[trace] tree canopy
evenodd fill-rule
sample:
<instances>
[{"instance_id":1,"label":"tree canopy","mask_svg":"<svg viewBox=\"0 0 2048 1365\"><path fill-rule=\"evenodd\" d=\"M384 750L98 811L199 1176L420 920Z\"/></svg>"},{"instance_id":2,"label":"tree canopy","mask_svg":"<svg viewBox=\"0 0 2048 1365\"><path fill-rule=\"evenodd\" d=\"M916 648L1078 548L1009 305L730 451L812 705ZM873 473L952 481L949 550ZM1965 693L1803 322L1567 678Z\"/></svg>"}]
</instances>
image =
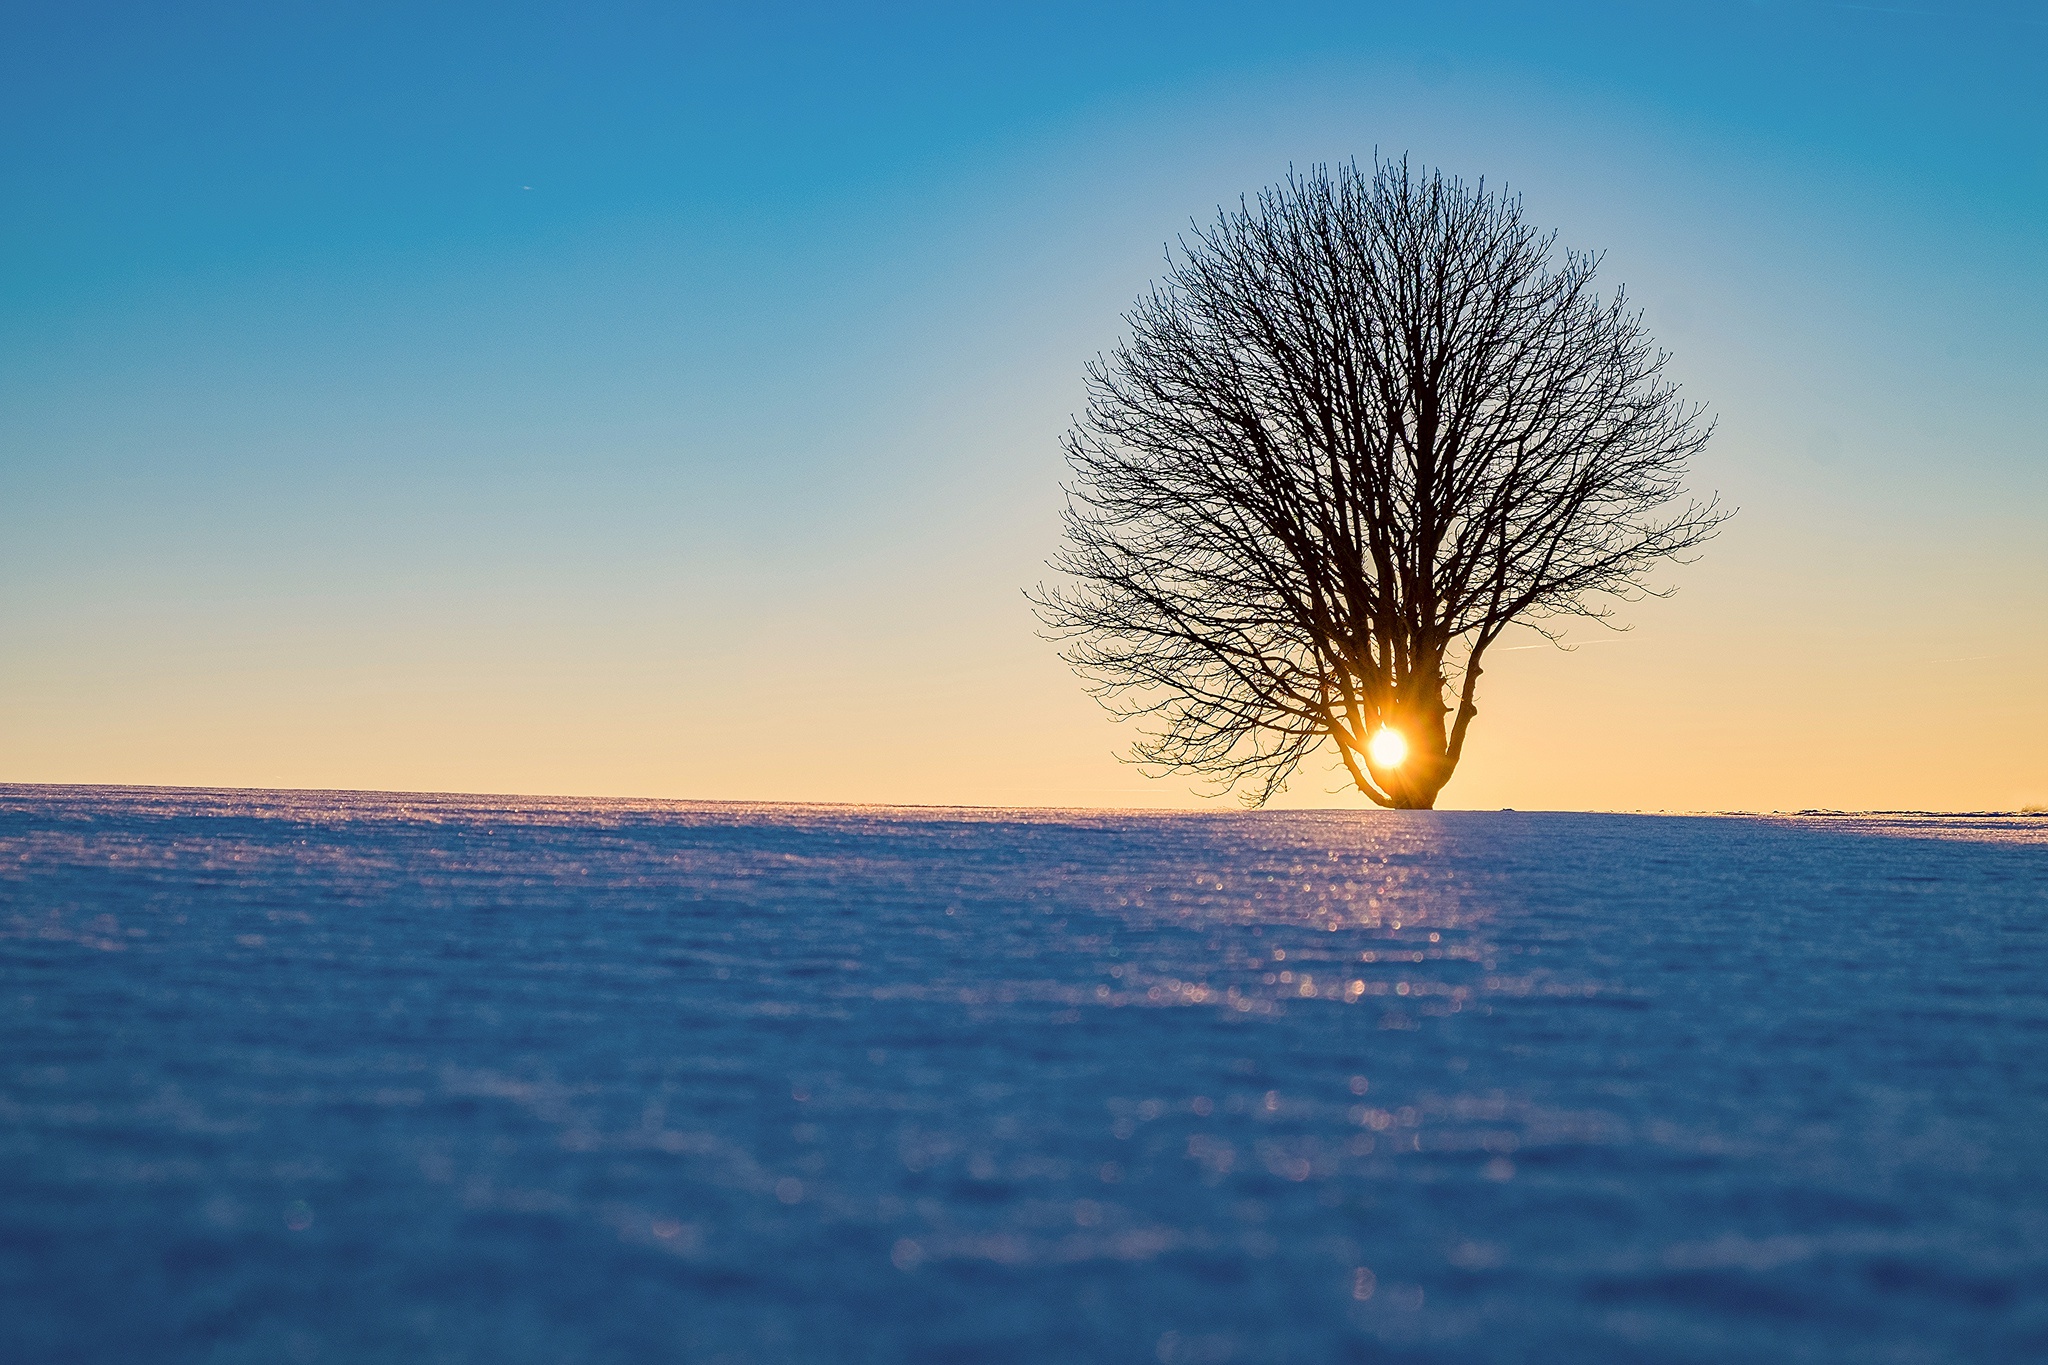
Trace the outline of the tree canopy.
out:
<instances>
[{"instance_id":1,"label":"tree canopy","mask_svg":"<svg viewBox=\"0 0 2048 1365\"><path fill-rule=\"evenodd\" d=\"M1126 316L1126 340L1087 368L1088 406L1064 439L1071 471L1059 583L1033 594L1042 618L1105 705L1142 725L1132 756L1148 766L1206 776L1256 806L1282 789L1308 753L1331 741L1358 790L1385 807L1430 807L1464 753L1486 652L1510 624L1610 614L1613 603L1652 591L1651 571L1708 539L1725 515L1716 502L1683 500L1685 465L1711 435L1711 421L1665 375L1666 361L1620 290L1604 300L1593 289L1598 255L1567 250L1525 220L1521 200L1401 162L1299 172L1181 239L1165 274Z\"/></svg>"}]
</instances>

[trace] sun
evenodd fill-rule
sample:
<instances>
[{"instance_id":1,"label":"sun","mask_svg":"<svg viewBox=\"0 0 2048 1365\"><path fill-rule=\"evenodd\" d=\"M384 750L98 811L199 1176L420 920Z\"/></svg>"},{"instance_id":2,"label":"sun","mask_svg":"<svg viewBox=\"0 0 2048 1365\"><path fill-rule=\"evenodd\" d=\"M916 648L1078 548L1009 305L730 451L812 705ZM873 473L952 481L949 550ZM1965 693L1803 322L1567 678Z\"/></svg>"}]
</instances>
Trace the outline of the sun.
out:
<instances>
[{"instance_id":1,"label":"sun","mask_svg":"<svg viewBox=\"0 0 2048 1365\"><path fill-rule=\"evenodd\" d=\"M1367 752L1374 766L1383 769L1390 769L1400 766L1407 756L1409 747L1405 738L1399 731L1389 728L1382 728L1368 741Z\"/></svg>"}]
</instances>

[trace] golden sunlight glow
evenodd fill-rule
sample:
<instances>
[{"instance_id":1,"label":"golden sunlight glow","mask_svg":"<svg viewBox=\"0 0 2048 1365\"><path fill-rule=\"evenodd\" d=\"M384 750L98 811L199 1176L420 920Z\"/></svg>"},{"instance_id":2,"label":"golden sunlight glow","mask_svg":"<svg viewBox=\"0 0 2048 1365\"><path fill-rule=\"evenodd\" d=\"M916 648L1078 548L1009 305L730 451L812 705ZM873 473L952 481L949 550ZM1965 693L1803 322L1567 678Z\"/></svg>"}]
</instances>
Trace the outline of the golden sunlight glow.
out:
<instances>
[{"instance_id":1,"label":"golden sunlight glow","mask_svg":"<svg viewBox=\"0 0 2048 1365\"><path fill-rule=\"evenodd\" d=\"M1399 731L1389 728L1381 728L1368 742L1367 751L1373 765L1378 768L1389 769L1400 766L1408 754L1408 743Z\"/></svg>"}]
</instances>

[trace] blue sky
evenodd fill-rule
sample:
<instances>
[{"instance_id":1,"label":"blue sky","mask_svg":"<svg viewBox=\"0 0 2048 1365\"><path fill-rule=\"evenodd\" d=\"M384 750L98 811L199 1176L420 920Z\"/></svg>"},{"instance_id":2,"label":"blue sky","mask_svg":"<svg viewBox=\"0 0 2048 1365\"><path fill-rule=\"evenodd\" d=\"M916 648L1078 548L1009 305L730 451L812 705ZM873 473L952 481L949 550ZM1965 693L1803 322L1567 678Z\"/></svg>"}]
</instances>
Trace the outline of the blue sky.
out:
<instances>
[{"instance_id":1,"label":"blue sky","mask_svg":"<svg viewBox=\"0 0 2048 1365\"><path fill-rule=\"evenodd\" d=\"M1020 595L1052 548L1060 426L1080 400L1079 375L1183 224L1305 162L1393 152L1510 185L1571 244L1600 247L1723 427L1698 474L1744 514L1626 646L1557 659L1525 653L1459 780L1477 805L1988 804L2036 798L2028 771L2048 771L2048 732L2013 701L2048 658L2041 397L2048 301L2048 6L1905 4L960 7L58 6L14 12L0 67L0 567L0 778L1109 804L1185 800L1185 783L1148 784L1107 757L1118 741L1033 635ZM1955 752L1928 766L1873 756L1941 688ZM1654 779L1630 758L1648 741L1676 746Z\"/></svg>"}]
</instances>

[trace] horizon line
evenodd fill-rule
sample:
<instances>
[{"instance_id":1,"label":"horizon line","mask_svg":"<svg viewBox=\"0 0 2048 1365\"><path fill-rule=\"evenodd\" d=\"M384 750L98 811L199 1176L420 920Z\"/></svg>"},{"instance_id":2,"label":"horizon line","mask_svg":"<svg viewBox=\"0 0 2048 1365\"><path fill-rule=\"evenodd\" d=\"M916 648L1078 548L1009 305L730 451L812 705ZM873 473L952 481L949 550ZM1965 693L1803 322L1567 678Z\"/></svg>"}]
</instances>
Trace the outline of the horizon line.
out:
<instances>
[{"instance_id":1,"label":"horizon line","mask_svg":"<svg viewBox=\"0 0 2048 1365\"><path fill-rule=\"evenodd\" d=\"M756 798L726 798L328 787L280 787L154 783L41 782L0 780L0 795L29 790L46 791L223 794L285 796L345 796L408 799L426 798L609 804L628 803L707 806L1055 813L1072 812L1106 815L1205 816L1373 815L1382 816L1477 814L1581 814L1724 818L1913 816L1935 818L2048 818L2048 807L1961 810L1808 808L1794 809L1545 808L1454 808L1424 811L1387 811L1378 807L1250 808L1097 807L1060 805L1004 805L963 802L845 801Z\"/></svg>"}]
</instances>

